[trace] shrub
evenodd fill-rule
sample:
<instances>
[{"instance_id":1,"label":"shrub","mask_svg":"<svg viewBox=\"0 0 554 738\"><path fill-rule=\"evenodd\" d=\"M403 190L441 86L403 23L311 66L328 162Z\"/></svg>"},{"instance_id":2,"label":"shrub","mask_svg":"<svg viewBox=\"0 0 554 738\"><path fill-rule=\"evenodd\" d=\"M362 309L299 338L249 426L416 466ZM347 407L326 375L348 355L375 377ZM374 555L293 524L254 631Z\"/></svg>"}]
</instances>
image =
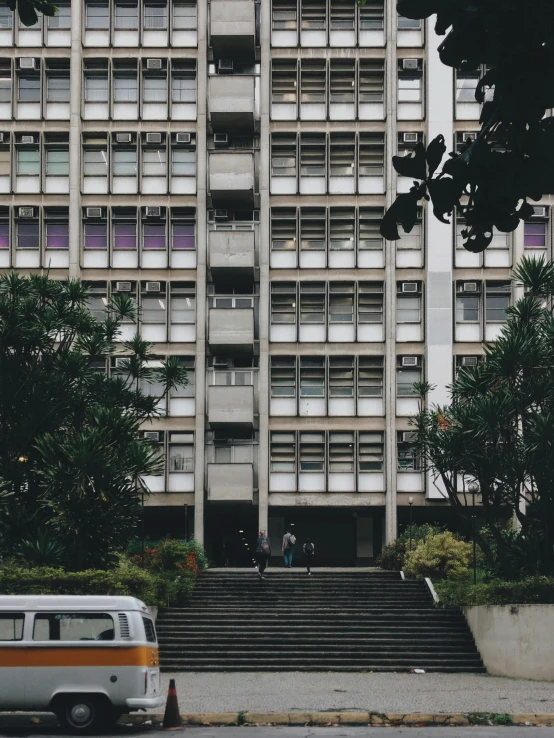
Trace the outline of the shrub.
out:
<instances>
[{"instance_id":1,"label":"shrub","mask_svg":"<svg viewBox=\"0 0 554 738\"><path fill-rule=\"evenodd\" d=\"M190 572L197 576L200 571L208 567L208 560L204 548L195 540L187 542L177 539L168 538L158 542L154 541L145 542L144 555L144 568L152 572ZM136 543L128 549L128 554L133 562L138 566L142 566L142 552L140 544Z\"/></svg>"},{"instance_id":2,"label":"shrub","mask_svg":"<svg viewBox=\"0 0 554 738\"><path fill-rule=\"evenodd\" d=\"M457 576L466 572L472 560L471 545L461 540L457 540L451 532L446 531L437 535L431 536L419 543L416 549L406 555L404 569L407 574L418 578L429 577L435 579L443 579L450 576Z\"/></svg>"},{"instance_id":3,"label":"shrub","mask_svg":"<svg viewBox=\"0 0 554 738\"><path fill-rule=\"evenodd\" d=\"M543 576L536 576L517 581L494 580L486 583L479 583L473 586L471 574L467 573L461 576L440 581L435 584L435 588L440 599L440 604L445 607L456 607L486 605L536 604L554 604L554 579Z\"/></svg>"},{"instance_id":4,"label":"shrub","mask_svg":"<svg viewBox=\"0 0 554 738\"><path fill-rule=\"evenodd\" d=\"M384 569L399 570L403 569L406 555L409 551L410 531L408 526L396 540L385 546L380 556L376 558L376 563ZM412 550L417 547L418 543L431 535L435 535L441 532L442 528L428 524L421 525L413 525L411 533L412 543Z\"/></svg>"}]
</instances>

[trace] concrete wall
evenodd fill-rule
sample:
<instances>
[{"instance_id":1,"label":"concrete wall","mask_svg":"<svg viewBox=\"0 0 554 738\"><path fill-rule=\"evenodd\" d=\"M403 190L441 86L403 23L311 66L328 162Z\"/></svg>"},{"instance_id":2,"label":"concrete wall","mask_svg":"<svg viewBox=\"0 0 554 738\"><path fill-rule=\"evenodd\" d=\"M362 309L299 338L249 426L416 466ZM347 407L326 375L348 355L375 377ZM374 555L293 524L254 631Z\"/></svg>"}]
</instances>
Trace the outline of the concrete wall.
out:
<instances>
[{"instance_id":1,"label":"concrete wall","mask_svg":"<svg viewBox=\"0 0 554 738\"><path fill-rule=\"evenodd\" d=\"M554 681L554 605L507 605L505 606L481 606L465 608L465 613L483 661L489 673L502 676Z\"/></svg>"}]
</instances>

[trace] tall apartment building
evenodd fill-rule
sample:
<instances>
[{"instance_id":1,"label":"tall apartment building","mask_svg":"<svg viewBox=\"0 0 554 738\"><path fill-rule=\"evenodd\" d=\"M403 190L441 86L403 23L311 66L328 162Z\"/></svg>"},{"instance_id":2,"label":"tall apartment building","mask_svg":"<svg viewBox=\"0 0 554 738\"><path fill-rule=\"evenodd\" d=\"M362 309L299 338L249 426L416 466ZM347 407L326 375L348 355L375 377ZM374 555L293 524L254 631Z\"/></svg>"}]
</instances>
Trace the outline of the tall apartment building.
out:
<instances>
[{"instance_id":1,"label":"tall apartment building","mask_svg":"<svg viewBox=\"0 0 554 738\"><path fill-rule=\"evenodd\" d=\"M477 76L457 76L438 62L432 25L398 17L393 0L368 0L361 10L350 0L59 1L60 14L25 29L5 6L0 9L0 268L48 272L53 278L80 277L92 286L91 310L102 318L107 296L120 291L132 296L140 310L139 332L154 345L155 356L178 356L189 371L190 385L173 393L146 433L166 454L166 474L148 479L146 526L152 535L193 533L219 562L226 544L234 563L251 563L251 541L258 527L268 528L276 549L286 523L316 540L319 563L356 565L370 562L406 519L411 498L414 521L447 520L450 512L437 486L419 469L408 422L419 406L412 382L425 379L435 386L428 401L445 402L456 368L478 362L484 339L495 339L511 299L510 266L519 252L550 253L547 208L543 208L513 236L498 235L483 256L461 248L461 223L441 224L423 209L417 226L395 243L379 237L379 219L387 206L412 184L394 173L390 157L442 132L453 149L476 130L481 107L473 99ZM128 323L121 339L126 340L137 328ZM106 370L118 372L118 357Z\"/></svg>"}]
</instances>

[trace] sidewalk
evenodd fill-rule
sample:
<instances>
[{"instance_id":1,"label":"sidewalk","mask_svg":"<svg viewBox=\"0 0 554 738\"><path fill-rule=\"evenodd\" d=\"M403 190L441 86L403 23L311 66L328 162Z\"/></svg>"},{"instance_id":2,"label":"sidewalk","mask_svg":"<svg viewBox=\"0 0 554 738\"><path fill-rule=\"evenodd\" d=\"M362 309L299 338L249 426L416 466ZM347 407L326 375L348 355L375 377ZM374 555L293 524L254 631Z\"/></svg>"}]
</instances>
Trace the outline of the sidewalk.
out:
<instances>
[{"instance_id":1,"label":"sidewalk","mask_svg":"<svg viewBox=\"0 0 554 738\"><path fill-rule=\"evenodd\" d=\"M275 673L179 673L162 675L162 692L166 693L170 678L175 678L181 713L237 713L241 712L270 713L296 713L344 711L354 712L361 711L384 713L468 713L472 712L507 713L554 713L554 683L505 678L476 674L459 674L341 673L297 672Z\"/></svg>"}]
</instances>

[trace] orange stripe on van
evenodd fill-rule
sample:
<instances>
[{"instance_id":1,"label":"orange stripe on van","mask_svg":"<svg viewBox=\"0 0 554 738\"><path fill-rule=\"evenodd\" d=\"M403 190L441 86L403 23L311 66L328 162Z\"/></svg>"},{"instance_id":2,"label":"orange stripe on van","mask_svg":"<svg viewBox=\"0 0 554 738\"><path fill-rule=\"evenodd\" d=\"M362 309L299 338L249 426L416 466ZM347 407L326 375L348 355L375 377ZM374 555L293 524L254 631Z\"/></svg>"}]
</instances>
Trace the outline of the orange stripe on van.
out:
<instances>
[{"instance_id":1,"label":"orange stripe on van","mask_svg":"<svg viewBox=\"0 0 554 738\"><path fill-rule=\"evenodd\" d=\"M13 648L0 648L0 667L46 667L81 666L85 667L102 666L142 666L155 667L159 666L159 658L158 649L142 646L123 648L91 647L86 648L57 646L33 647L18 646Z\"/></svg>"}]
</instances>

